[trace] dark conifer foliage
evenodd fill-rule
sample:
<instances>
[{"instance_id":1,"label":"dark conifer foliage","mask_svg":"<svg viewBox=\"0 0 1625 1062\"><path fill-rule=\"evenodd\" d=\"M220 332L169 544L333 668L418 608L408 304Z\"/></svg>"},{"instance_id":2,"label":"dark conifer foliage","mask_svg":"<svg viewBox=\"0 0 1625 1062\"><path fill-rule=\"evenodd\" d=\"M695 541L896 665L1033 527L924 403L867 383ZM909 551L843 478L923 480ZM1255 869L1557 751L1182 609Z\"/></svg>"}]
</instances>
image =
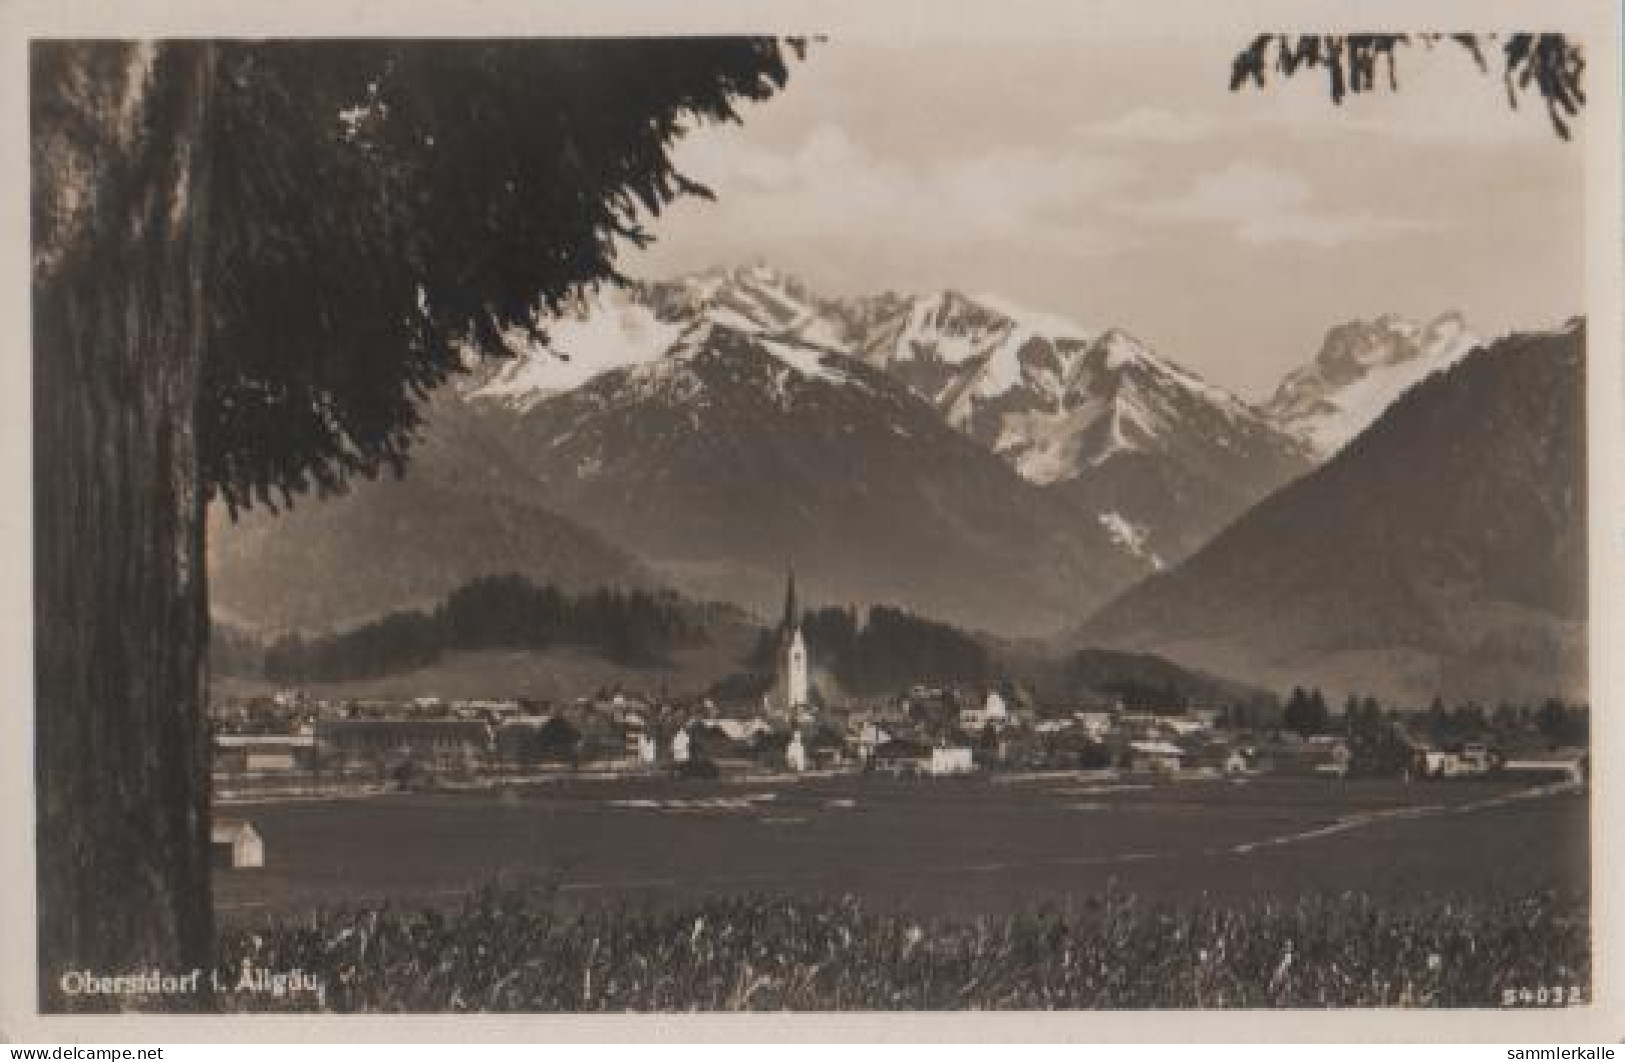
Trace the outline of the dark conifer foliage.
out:
<instances>
[{"instance_id":1,"label":"dark conifer foliage","mask_svg":"<svg viewBox=\"0 0 1625 1062\"><path fill-rule=\"evenodd\" d=\"M766 99L787 79L786 55L774 39L671 39L400 42L336 41L219 44L212 123L214 187L209 213L208 328L200 420L204 482L234 510L257 503L288 504L302 491L338 491L350 477L400 469L420 423L420 403L473 353L503 355L514 330L539 330L539 317L584 287L618 281L617 252L651 241L644 223L679 196L710 194L674 169L668 154L672 142L697 123L737 120L736 101Z\"/></svg>"},{"instance_id":2,"label":"dark conifer foliage","mask_svg":"<svg viewBox=\"0 0 1625 1062\"><path fill-rule=\"evenodd\" d=\"M986 681L996 669L987 649L968 633L952 625L930 620L899 608L876 605L861 622L856 608L823 608L803 613L802 628L814 666L830 673L847 693L863 694L891 691L919 682ZM777 631L764 631L751 662L759 668L770 669L778 641Z\"/></svg>"},{"instance_id":3,"label":"dark conifer foliage","mask_svg":"<svg viewBox=\"0 0 1625 1062\"><path fill-rule=\"evenodd\" d=\"M673 594L604 588L579 595L568 594L551 585L538 587L517 574L479 578L458 589L434 612L400 611L347 631L322 637L283 636L267 647L264 654L264 677L279 682L331 681L381 676L432 664L448 651L492 649L544 649L559 645L586 646L621 664L657 663L672 649L701 644L706 633L694 606Z\"/></svg>"},{"instance_id":4,"label":"dark conifer foliage","mask_svg":"<svg viewBox=\"0 0 1625 1062\"><path fill-rule=\"evenodd\" d=\"M1571 139L1571 120L1578 115L1586 100L1583 86L1584 56L1580 43L1562 34L1511 33L1503 37L1467 33L1314 35L1262 34L1234 58L1231 79L1232 91L1248 85L1263 88L1271 71L1287 78L1304 69L1324 69L1332 102L1340 105L1348 94L1371 91L1383 84L1392 91L1399 88L1396 54L1415 42L1429 49L1444 39L1462 47L1483 73L1491 69L1485 50L1498 49L1501 54L1501 76L1510 107L1516 108L1521 94L1533 89L1544 102L1555 133L1565 140Z\"/></svg>"}]
</instances>

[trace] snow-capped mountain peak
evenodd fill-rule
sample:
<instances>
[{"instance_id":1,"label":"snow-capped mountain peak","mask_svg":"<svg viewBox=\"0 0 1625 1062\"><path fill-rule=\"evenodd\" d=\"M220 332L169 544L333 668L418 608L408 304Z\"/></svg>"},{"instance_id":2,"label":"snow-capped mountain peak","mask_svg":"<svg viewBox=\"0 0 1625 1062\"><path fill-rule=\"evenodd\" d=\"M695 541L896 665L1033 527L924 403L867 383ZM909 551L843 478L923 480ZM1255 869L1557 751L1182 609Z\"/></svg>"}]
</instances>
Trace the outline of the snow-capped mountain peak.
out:
<instances>
[{"instance_id":1,"label":"snow-capped mountain peak","mask_svg":"<svg viewBox=\"0 0 1625 1062\"><path fill-rule=\"evenodd\" d=\"M858 391L922 399L939 420L999 459L1029 484L1093 496L1091 510L1117 513L1112 539L1139 564L1153 556L1177 560L1206 532L1306 465L1304 451L1233 395L1158 354L1150 344L1120 327L1095 328L994 295L951 289L839 299L820 297L791 274L757 263L608 291L587 313L554 323L550 347L493 375L472 392L477 400L495 400L523 414L572 384L597 409L654 399L679 423L694 423L710 402L765 401L783 414L859 398ZM591 352L562 370L553 355L573 346ZM592 383L588 372L612 369L615 351L628 371Z\"/></svg>"},{"instance_id":2,"label":"snow-capped mountain peak","mask_svg":"<svg viewBox=\"0 0 1625 1062\"><path fill-rule=\"evenodd\" d=\"M1323 457L1329 457L1374 421L1400 395L1431 374L1452 365L1480 343L1459 313L1449 312L1423 324L1389 313L1369 321L1353 320L1329 330L1313 362L1288 374L1263 409L1276 426L1303 441Z\"/></svg>"},{"instance_id":3,"label":"snow-capped mountain peak","mask_svg":"<svg viewBox=\"0 0 1625 1062\"><path fill-rule=\"evenodd\" d=\"M508 337L519 355L484 372L477 371L466 391L467 397L478 402L492 402L524 413L551 395L577 388L603 371L653 361L668 352L690 322L660 315L654 306L625 289L606 288L580 298L572 308L546 322L546 344L539 344L518 333Z\"/></svg>"},{"instance_id":4,"label":"snow-capped mountain peak","mask_svg":"<svg viewBox=\"0 0 1625 1062\"><path fill-rule=\"evenodd\" d=\"M1134 337L1119 328L1112 328L1101 335L1094 346L1099 352L1102 365L1107 371L1118 371L1149 356L1149 350Z\"/></svg>"},{"instance_id":5,"label":"snow-capped mountain peak","mask_svg":"<svg viewBox=\"0 0 1625 1062\"><path fill-rule=\"evenodd\" d=\"M704 315L685 328L662 357L599 376L592 389L607 405L643 402L656 397L678 404L691 402L721 379L737 382L755 379L770 399L783 408L794 402L794 394L808 383L842 386L868 386L834 353L789 337L767 335Z\"/></svg>"}]
</instances>

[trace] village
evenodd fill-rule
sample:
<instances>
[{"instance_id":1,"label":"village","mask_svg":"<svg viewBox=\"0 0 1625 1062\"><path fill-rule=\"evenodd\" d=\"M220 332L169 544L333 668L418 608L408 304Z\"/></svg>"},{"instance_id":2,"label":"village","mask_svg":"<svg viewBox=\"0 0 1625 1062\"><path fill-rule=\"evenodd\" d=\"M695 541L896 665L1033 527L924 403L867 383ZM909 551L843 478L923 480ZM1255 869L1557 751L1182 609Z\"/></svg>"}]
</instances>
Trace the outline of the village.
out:
<instances>
[{"instance_id":1,"label":"village","mask_svg":"<svg viewBox=\"0 0 1625 1062\"><path fill-rule=\"evenodd\" d=\"M1162 784L1291 776L1341 785L1351 778L1383 776L1426 784L1494 775L1524 775L1532 782L1584 783L1589 759L1583 747L1556 746L1531 732L1515 746L1481 739L1434 746L1397 721L1385 725L1387 755L1345 732L1302 735L1291 729L1236 726L1223 707L1138 712L1119 708L1047 712L1011 703L1001 691L917 686L878 707L828 709L764 707L749 713L706 702L684 705L619 691L558 706L528 705L515 700L324 701L290 690L260 702L218 709L212 780L221 807L213 831L218 866L255 868L265 862L263 843L252 823L231 808L265 799L356 796L399 791L485 789L573 780L682 779L751 782L869 775L934 780L975 774L1021 781L1048 774Z\"/></svg>"},{"instance_id":2,"label":"village","mask_svg":"<svg viewBox=\"0 0 1625 1062\"><path fill-rule=\"evenodd\" d=\"M1296 725L1291 708L1267 720L1237 705L1038 703L1015 683L914 685L888 696L835 700L817 687L791 578L778 631L772 685L759 701L677 698L621 689L600 691L562 704L517 699L448 699L428 694L405 700L319 698L297 688L214 706L213 783L221 801L525 785L561 778L741 780L867 774L928 779L974 774L1088 773L1168 782L1278 775L1326 778L1331 784L1352 776L1432 780L1515 772L1581 782L1587 767L1584 747L1527 712L1492 726L1480 716L1442 741L1411 719L1369 708L1330 718L1322 702L1314 725ZM219 818L215 840L233 850L228 865L255 865L263 856L249 823Z\"/></svg>"},{"instance_id":3,"label":"village","mask_svg":"<svg viewBox=\"0 0 1625 1062\"><path fill-rule=\"evenodd\" d=\"M623 691L541 708L514 700L323 701L289 690L263 702L218 710L213 777L225 793L363 785L430 786L555 776L654 774L707 778L785 773L866 772L932 777L983 771L1104 771L1175 778L1284 773L1346 776L1356 758L1348 735L1232 727L1226 709L1185 707L1168 711L1080 710L1058 714L1011 706L1001 691L915 686L882 707L764 709L752 714L729 712L708 701L686 707ZM1395 771L1419 778L1471 776L1498 770L1578 768L1584 753L1570 748L1539 757L1512 759L1481 740L1439 749L1411 738L1412 761Z\"/></svg>"}]
</instances>

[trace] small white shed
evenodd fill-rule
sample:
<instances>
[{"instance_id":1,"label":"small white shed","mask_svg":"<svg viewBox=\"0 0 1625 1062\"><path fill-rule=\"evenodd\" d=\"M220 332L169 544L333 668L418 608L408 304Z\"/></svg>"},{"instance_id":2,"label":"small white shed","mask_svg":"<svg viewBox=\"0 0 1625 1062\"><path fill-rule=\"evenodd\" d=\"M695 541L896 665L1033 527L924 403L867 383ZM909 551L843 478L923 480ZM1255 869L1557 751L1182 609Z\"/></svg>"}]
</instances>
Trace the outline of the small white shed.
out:
<instances>
[{"instance_id":1,"label":"small white shed","mask_svg":"<svg viewBox=\"0 0 1625 1062\"><path fill-rule=\"evenodd\" d=\"M211 828L211 845L216 866L235 868L255 868L264 866L264 846L262 838L252 824L244 820L225 819L215 821Z\"/></svg>"}]
</instances>

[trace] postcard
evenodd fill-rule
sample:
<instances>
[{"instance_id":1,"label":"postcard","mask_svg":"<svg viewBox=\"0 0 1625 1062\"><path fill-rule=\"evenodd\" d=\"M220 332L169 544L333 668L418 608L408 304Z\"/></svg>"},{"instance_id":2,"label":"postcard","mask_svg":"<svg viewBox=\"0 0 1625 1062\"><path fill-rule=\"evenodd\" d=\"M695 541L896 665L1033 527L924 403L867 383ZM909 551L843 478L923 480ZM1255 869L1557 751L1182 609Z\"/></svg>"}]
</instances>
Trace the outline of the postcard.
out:
<instances>
[{"instance_id":1,"label":"postcard","mask_svg":"<svg viewBox=\"0 0 1625 1062\"><path fill-rule=\"evenodd\" d=\"M1378 5L1283 4L797 5L389 12L12 9L14 231L12 449L15 639L6 862L15 919L3 989L7 1038L278 1039L295 1023L317 1038L658 1038L673 1015L702 1015L682 1036L1432 1039L1618 1040L1618 994L1619 536L1619 26L1594 4Z\"/></svg>"}]
</instances>

